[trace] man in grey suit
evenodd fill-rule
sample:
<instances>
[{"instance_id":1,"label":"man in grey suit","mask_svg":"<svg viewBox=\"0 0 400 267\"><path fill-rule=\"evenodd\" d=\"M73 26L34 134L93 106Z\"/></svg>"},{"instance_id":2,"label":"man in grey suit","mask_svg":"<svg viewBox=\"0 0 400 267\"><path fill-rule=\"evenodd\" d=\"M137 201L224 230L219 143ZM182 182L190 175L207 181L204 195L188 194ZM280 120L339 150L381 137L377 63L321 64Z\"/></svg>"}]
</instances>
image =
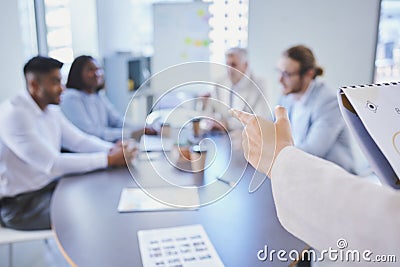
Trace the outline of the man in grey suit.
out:
<instances>
[{"instance_id":1,"label":"man in grey suit","mask_svg":"<svg viewBox=\"0 0 400 267\"><path fill-rule=\"evenodd\" d=\"M340 112L335 92L320 81L315 78L323 74L323 69L317 65L314 55L310 49L301 45L288 48L283 54L279 62L280 82L283 86L282 91L283 95L278 103L287 108L292 127L295 146L309 153L333 162L341 166L349 172L354 172L354 163L350 140L350 135Z\"/></svg>"}]
</instances>

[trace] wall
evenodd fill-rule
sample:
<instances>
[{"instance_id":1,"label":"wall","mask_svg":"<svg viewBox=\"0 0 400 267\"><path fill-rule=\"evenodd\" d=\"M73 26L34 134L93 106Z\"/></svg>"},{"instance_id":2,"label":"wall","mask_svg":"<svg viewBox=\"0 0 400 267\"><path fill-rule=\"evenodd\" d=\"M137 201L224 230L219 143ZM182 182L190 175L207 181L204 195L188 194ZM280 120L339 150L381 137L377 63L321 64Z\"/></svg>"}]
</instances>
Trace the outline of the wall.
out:
<instances>
[{"instance_id":1,"label":"wall","mask_svg":"<svg viewBox=\"0 0 400 267\"><path fill-rule=\"evenodd\" d=\"M268 87L267 93L273 108L280 94L280 87L278 74L276 70L276 64L281 55L282 51L293 45L302 44L309 46L313 51L317 59L318 64L324 67L325 73L323 79L331 86L332 90L338 90L339 86L369 83L373 82L374 65L380 4L380 0L267 0L250 0L249 9L249 59L253 69L267 81ZM359 172L365 172L368 165L357 145L353 143L353 148L356 158L356 167Z\"/></svg>"},{"instance_id":2,"label":"wall","mask_svg":"<svg viewBox=\"0 0 400 267\"><path fill-rule=\"evenodd\" d=\"M102 0L96 0L97 8L98 28L99 55L103 58L109 56L117 52L123 51L124 52L132 50L134 33L134 29L131 17L132 15L132 11L131 0L120 0L116 1Z\"/></svg>"},{"instance_id":3,"label":"wall","mask_svg":"<svg viewBox=\"0 0 400 267\"><path fill-rule=\"evenodd\" d=\"M74 57L84 54L90 55L96 58L99 56L99 47L97 28L97 19L96 4L96 0L87 0L83 1L79 0L70 0L69 5L70 6L72 39L72 44L74 53Z\"/></svg>"},{"instance_id":4,"label":"wall","mask_svg":"<svg viewBox=\"0 0 400 267\"><path fill-rule=\"evenodd\" d=\"M325 67L326 73L325 79L334 88L343 85L371 82L373 70L373 61L375 53L376 25L379 9L379 0L327 0L323 1L315 0L250 0L249 21L249 55L253 68L268 81L270 98L276 99L279 92L276 73L274 68L281 52L292 44L303 43L312 47L320 64ZM72 25L74 29L81 27L86 30L74 31L73 39L88 40L88 42L74 43L74 48L81 53L93 53L103 57L116 51L129 50L132 36L128 25L130 13L130 0L121 0L118 5L106 0L91 0L86 5L85 10L89 12L89 25ZM0 34L7 37L7 41L2 43L0 53L2 60L0 64L0 77L2 81L0 88L0 101L25 87L21 70L24 60L17 1L0 1L0 22L8 27L0 27ZM96 47L96 32L91 30L94 22L94 5L97 5L98 23L98 47ZM79 1L75 0L70 2L73 10L73 17L78 16L76 5Z\"/></svg>"},{"instance_id":5,"label":"wall","mask_svg":"<svg viewBox=\"0 0 400 267\"><path fill-rule=\"evenodd\" d=\"M22 38L21 33L20 14L18 8L18 1L0 1L0 21L1 25L8 25L5 27L0 27L0 36L6 37L2 43L0 49L0 77L1 81L0 88L0 102L13 95L17 92L25 89L25 82L23 77L22 68L28 58L25 58ZM85 53L91 54L97 57L98 53L97 25L95 0L85 1L71 0L70 1L73 45L75 56Z\"/></svg>"},{"instance_id":6,"label":"wall","mask_svg":"<svg viewBox=\"0 0 400 267\"><path fill-rule=\"evenodd\" d=\"M0 36L2 36L2 43L0 47L0 81L1 79L0 88L0 102L19 91L25 89L25 83L23 78L22 69L25 61L23 53L23 49L21 33L21 29L19 21L18 5L18 1L0 1L0 26Z\"/></svg>"},{"instance_id":7,"label":"wall","mask_svg":"<svg viewBox=\"0 0 400 267\"><path fill-rule=\"evenodd\" d=\"M324 80L335 90L341 86L372 82L374 67L375 49L376 43L380 1L376 0L280 0L250 0L249 9L249 59L255 71L268 81L268 94L273 105L280 94L279 78L275 68L282 51L293 45L304 44L312 48L319 64L325 68Z\"/></svg>"}]
</instances>

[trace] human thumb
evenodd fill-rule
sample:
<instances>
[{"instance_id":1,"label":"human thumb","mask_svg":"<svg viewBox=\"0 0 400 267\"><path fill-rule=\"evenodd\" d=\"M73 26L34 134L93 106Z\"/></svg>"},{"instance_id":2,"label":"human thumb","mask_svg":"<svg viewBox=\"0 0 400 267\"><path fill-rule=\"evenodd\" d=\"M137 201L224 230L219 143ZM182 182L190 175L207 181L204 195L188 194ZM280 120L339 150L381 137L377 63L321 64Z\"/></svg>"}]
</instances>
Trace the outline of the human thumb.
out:
<instances>
[{"instance_id":1,"label":"human thumb","mask_svg":"<svg viewBox=\"0 0 400 267\"><path fill-rule=\"evenodd\" d=\"M293 145L293 141L290 123L288 116L287 110L284 107L280 106L276 106L274 111L276 119L275 125L276 127L276 139L277 137L276 143L278 151L276 152L279 152L279 148L283 148L284 146Z\"/></svg>"},{"instance_id":2,"label":"human thumb","mask_svg":"<svg viewBox=\"0 0 400 267\"><path fill-rule=\"evenodd\" d=\"M278 106L275 107L275 116L277 121L282 119L285 120L289 120L288 116L287 111L284 107L278 105Z\"/></svg>"}]
</instances>

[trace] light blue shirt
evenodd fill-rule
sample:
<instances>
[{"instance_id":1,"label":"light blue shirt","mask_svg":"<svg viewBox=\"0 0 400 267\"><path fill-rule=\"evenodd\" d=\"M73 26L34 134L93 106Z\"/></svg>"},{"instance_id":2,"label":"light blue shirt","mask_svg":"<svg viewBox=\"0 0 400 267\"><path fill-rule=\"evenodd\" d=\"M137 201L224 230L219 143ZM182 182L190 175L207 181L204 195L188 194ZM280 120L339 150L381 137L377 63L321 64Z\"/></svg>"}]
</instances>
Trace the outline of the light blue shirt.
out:
<instances>
[{"instance_id":1,"label":"light blue shirt","mask_svg":"<svg viewBox=\"0 0 400 267\"><path fill-rule=\"evenodd\" d=\"M60 106L66 117L76 126L83 131L96 136L104 140L111 141L115 141L122 138L123 118L116 110L110 102L103 91L91 94L85 92L70 88L63 93Z\"/></svg>"},{"instance_id":2,"label":"light blue shirt","mask_svg":"<svg viewBox=\"0 0 400 267\"><path fill-rule=\"evenodd\" d=\"M350 134L342 117L335 93L322 82L314 80L305 93L300 99L296 99L293 94L282 97L279 102L283 107L287 108L292 129L295 146L309 153L333 162L341 166L348 171L354 172L354 160L351 147Z\"/></svg>"}]
</instances>

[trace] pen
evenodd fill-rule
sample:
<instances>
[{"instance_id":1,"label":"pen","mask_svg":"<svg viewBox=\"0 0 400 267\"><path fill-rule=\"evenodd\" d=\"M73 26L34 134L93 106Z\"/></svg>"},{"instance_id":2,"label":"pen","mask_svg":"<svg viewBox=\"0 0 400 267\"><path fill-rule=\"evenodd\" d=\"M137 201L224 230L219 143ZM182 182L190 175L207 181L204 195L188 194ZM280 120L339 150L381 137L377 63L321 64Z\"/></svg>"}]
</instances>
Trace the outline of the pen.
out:
<instances>
[{"instance_id":1,"label":"pen","mask_svg":"<svg viewBox=\"0 0 400 267\"><path fill-rule=\"evenodd\" d=\"M216 177L216 179L232 187L235 186L236 183L235 182L231 182L226 180L219 177Z\"/></svg>"}]
</instances>

